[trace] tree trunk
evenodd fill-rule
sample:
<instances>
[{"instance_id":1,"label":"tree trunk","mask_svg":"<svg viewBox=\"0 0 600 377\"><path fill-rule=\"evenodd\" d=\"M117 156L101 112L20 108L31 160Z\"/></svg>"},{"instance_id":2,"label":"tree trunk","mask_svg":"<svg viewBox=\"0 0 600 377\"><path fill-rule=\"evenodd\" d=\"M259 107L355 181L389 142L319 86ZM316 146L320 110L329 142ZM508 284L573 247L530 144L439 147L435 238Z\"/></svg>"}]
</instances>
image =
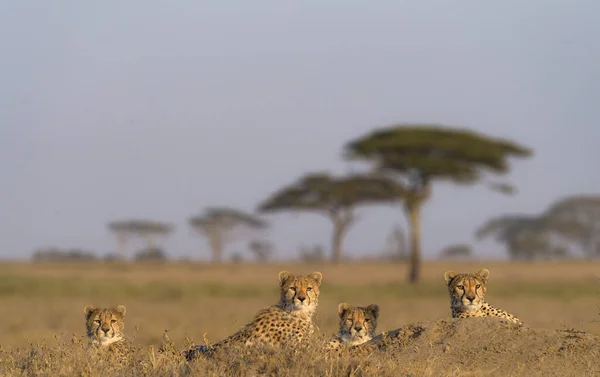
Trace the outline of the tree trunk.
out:
<instances>
[{"instance_id":1,"label":"tree trunk","mask_svg":"<svg viewBox=\"0 0 600 377\"><path fill-rule=\"evenodd\" d=\"M408 279L409 283L415 283L420 280L421 264L421 221L420 217L421 207L420 203L408 206L407 211L410 228L411 249L409 273Z\"/></svg>"},{"instance_id":2,"label":"tree trunk","mask_svg":"<svg viewBox=\"0 0 600 377\"><path fill-rule=\"evenodd\" d=\"M348 229L354 221L354 216L351 209L345 208L347 209L332 210L330 213L330 217L333 223L334 228L333 231L331 249L331 261L335 266L341 262L343 250L342 249L343 239Z\"/></svg>"},{"instance_id":3,"label":"tree trunk","mask_svg":"<svg viewBox=\"0 0 600 377\"><path fill-rule=\"evenodd\" d=\"M155 242L154 235L150 233L147 233L143 235L146 242L146 252L155 248Z\"/></svg>"},{"instance_id":4,"label":"tree trunk","mask_svg":"<svg viewBox=\"0 0 600 377\"><path fill-rule=\"evenodd\" d=\"M120 259L124 260L126 259L128 242L130 237L128 233L124 232L118 232L116 233L117 243L117 253Z\"/></svg>"},{"instance_id":5,"label":"tree trunk","mask_svg":"<svg viewBox=\"0 0 600 377\"><path fill-rule=\"evenodd\" d=\"M340 262L342 254L342 245L344 233L344 227L345 227L343 223L339 221L334 221L334 227L332 239L331 251L332 255L331 256L331 260L332 264L336 265Z\"/></svg>"},{"instance_id":6,"label":"tree trunk","mask_svg":"<svg viewBox=\"0 0 600 377\"><path fill-rule=\"evenodd\" d=\"M212 254L212 263L218 264L222 263L223 253L223 247L222 236L218 230L214 232L207 235L211 250Z\"/></svg>"}]
</instances>

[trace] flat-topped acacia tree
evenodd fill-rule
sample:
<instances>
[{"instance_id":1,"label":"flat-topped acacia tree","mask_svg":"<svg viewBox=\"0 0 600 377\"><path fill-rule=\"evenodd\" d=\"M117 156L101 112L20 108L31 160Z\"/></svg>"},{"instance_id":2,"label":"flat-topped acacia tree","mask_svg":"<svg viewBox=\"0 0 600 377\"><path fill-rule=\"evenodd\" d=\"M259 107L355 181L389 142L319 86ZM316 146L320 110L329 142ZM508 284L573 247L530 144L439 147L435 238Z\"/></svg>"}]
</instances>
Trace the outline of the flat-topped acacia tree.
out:
<instances>
[{"instance_id":1,"label":"flat-topped acacia tree","mask_svg":"<svg viewBox=\"0 0 600 377\"><path fill-rule=\"evenodd\" d=\"M527 157L533 154L531 150L514 142L489 137L469 130L452 128L429 124L401 124L389 127L377 129L363 136L348 142L345 149L347 159L357 159L371 162L376 171L388 173L402 185L404 210L410 226L411 252L410 259L409 282L416 282L420 279L421 249L421 208L430 197L433 181L448 181L459 184L472 184L481 180L482 173L487 172L501 174L510 170L507 161L508 157ZM510 193L513 189L507 185L492 184L492 188L503 193Z\"/></svg>"},{"instance_id":2,"label":"flat-topped acacia tree","mask_svg":"<svg viewBox=\"0 0 600 377\"><path fill-rule=\"evenodd\" d=\"M221 263L223 258L223 254L226 244L241 238L245 232L266 229L268 226L267 222L253 214L227 207L208 207L200 214L189 218L188 223L195 231L206 238L211 249L213 263Z\"/></svg>"},{"instance_id":3,"label":"flat-topped acacia tree","mask_svg":"<svg viewBox=\"0 0 600 377\"><path fill-rule=\"evenodd\" d=\"M118 253L123 259L127 252L127 245L132 237L139 237L145 240L147 249L149 250L155 248L155 238L158 236L165 236L169 234L174 230L174 226L168 223L141 219L131 219L127 220L124 220L109 222L107 226L110 231L114 233L117 239L118 247Z\"/></svg>"},{"instance_id":4,"label":"flat-topped acacia tree","mask_svg":"<svg viewBox=\"0 0 600 377\"><path fill-rule=\"evenodd\" d=\"M331 260L335 265L341 261L343 238L356 219L354 208L359 205L393 201L402 199L401 187L394 181L386 177L373 174L365 175L353 175L342 177L335 177L325 173L310 173L301 177L295 182L284 187L270 196L258 206L258 211L265 213L283 211L301 211L312 212L323 215L332 221L333 227L333 232L331 244Z\"/></svg>"},{"instance_id":5,"label":"flat-topped acacia tree","mask_svg":"<svg viewBox=\"0 0 600 377\"><path fill-rule=\"evenodd\" d=\"M580 245L582 252L589 258L600 257L600 195L584 194L579 195L574 195L562 198L556 202L546 211L544 215L550 225L562 236Z\"/></svg>"},{"instance_id":6,"label":"flat-topped acacia tree","mask_svg":"<svg viewBox=\"0 0 600 377\"><path fill-rule=\"evenodd\" d=\"M506 214L498 216L489 219L476 230L475 237L480 240L493 236L497 242L503 243L506 247L509 258L516 260L520 259L531 260L549 251L550 246L548 243L547 234L551 231L545 218L542 216L523 214Z\"/></svg>"}]
</instances>

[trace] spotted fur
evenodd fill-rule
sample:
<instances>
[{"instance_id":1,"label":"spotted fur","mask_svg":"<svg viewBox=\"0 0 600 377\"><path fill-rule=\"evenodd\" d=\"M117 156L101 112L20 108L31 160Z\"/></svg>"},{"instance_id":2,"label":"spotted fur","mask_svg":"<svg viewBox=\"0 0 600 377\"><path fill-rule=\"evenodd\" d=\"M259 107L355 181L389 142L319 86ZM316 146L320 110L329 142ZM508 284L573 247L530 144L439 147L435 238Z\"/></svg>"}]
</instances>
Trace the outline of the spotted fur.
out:
<instances>
[{"instance_id":1,"label":"spotted fur","mask_svg":"<svg viewBox=\"0 0 600 377\"><path fill-rule=\"evenodd\" d=\"M351 306L345 302L338 305L339 325L338 333L329 341L327 347L330 349L337 349L344 344L351 346L362 344L372 339L375 335L379 313L379 305L373 304L366 307L359 307Z\"/></svg>"},{"instance_id":2,"label":"spotted fur","mask_svg":"<svg viewBox=\"0 0 600 377\"><path fill-rule=\"evenodd\" d=\"M88 305L84 309L86 324L87 336L91 344L103 346L107 346L111 344L123 341L124 319L126 312L125 306L120 305L115 308L96 308Z\"/></svg>"},{"instance_id":3,"label":"spotted fur","mask_svg":"<svg viewBox=\"0 0 600 377\"><path fill-rule=\"evenodd\" d=\"M250 346L260 344L265 344L277 347L288 346L293 347L311 336L314 331L314 325L312 321L312 317L318 305L319 293L322 277L319 271L306 276L293 274L287 271L282 271L278 274L280 289L280 301L275 305L259 311L253 320L231 336L211 346L196 346L185 352L186 359L190 360L202 353L211 353L225 346L234 345L240 345Z\"/></svg>"},{"instance_id":4,"label":"spotted fur","mask_svg":"<svg viewBox=\"0 0 600 377\"><path fill-rule=\"evenodd\" d=\"M503 310L494 307L486 302L484 297L486 293L489 276L489 270L485 269L481 269L475 273L457 273L453 271L448 271L444 273L444 278L448 287L451 303L452 318L489 317L497 317L505 319L517 324L523 324L520 320L513 315Z\"/></svg>"}]
</instances>

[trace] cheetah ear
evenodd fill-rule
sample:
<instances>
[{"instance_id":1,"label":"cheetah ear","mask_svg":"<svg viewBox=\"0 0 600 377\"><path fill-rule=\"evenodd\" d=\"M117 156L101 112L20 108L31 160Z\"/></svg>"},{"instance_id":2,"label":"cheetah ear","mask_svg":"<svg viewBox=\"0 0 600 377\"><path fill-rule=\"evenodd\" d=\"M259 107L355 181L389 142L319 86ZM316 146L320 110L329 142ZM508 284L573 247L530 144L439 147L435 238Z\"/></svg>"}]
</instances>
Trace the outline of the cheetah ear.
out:
<instances>
[{"instance_id":1,"label":"cheetah ear","mask_svg":"<svg viewBox=\"0 0 600 377\"><path fill-rule=\"evenodd\" d=\"M379 315L379 310L380 310L378 305L376 304L370 304L366 309L371 312L375 319L377 319Z\"/></svg>"},{"instance_id":2,"label":"cheetah ear","mask_svg":"<svg viewBox=\"0 0 600 377\"><path fill-rule=\"evenodd\" d=\"M317 271L312 273L309 276L314 279L317 283L318 287L319 286L321 285L322 277L322 273Z\"/></svg>"},{"instance_id":3,"label":"cheetah ear","mask_svg":"<svg viewBox=\"0 0 600 377\"><path fill-rule=\"evenodd\" d=\"M115 308L117 312L119 312L122 316L123 317L125 316L126 312L126 307L123 305L119 305Z\"/></svg>"},{"instance_id":4,"label":"cheetah ear","mask_svg":"<svg viewBox=\"0 0 600 377\"><path fill-rule=\"evenodd\" d=\"M338 306L338 313L340 318L342 318L344 314L348 309L349 311L350 305L347 303L340 303Z\"/></svg>"},{"instance_id":5,"label":"cheetah ear","mask_svg":"<svg viewBox=\"0 0 600 377\"><path fill-rule=\"evenodd\" d=\"M487 283L490 274L489 270L484 268L485 269L481 269L475 274L481 277L484 281L485 282Z\"/></svg>"},{"instance_id":6,"label":"cheetah ear","mask_svg":"<svg viewBox=\"0 0 600 377\"><path fill-rule=\"evenodd\" d=\"M93 306L89 305L86 305L84 309L85 318L88 319L89 317L95 309Z\"/></svg>"},{"instance_id":7,"label":"cheetah ear","mask_svg":"<svg viewBox=\"0 0 600 377\"><path fill-rule=\"evenodd\" d=\"M289 271L280 271L278 275L279 281L281 286L283 286L288 279L293 275Z\"/></svg>"},{"instance_id":8,"label":"cheetah ear","mask_svg":"<svg viewBox=\"0 0 600 377\"><path fill-rule=\"evenodd\" d=\"M451 283L452 279L458 275L456 272L452 271L446 271L444 274L444 278L448 286Z\"/></svg>"}]
</instances>

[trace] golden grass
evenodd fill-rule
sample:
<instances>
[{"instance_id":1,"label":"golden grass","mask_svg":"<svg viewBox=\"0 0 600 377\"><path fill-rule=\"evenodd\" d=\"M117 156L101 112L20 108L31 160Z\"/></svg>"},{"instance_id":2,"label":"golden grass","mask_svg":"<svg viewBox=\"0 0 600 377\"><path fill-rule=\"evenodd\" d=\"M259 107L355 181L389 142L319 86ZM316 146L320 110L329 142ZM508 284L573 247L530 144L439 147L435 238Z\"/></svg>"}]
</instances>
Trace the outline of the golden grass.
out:
<instances>
[{"instance_id":1,"label":"golden grass","mask_svg":"<svg viewBox=\"0 0 600 377\"><path fill-rule=\"evenodd\" d=\"M320 303L316 320L323 334L332 335L337 327L337 305L341 302L362 305L377 303L381 309L378 331L385 331L420 321L433 321L450 316L449 301L443 278L444 270L473 271L483 267L490 269L491 274L488 289L488 302L513 313L531 327L546 329L574 328L600 335L598 308L600 301L600 264L580 262L533 264L497 263L430 263L424 265L422 282L414 286L404 283L406 266L401 264L347 264L339 266L294 263L262 265L249 264L213 266L201 264L42 264L0 263L0 343L4 351L0 356L0 371L12 375L79 375L98 376L107 371L101 359L95 365L86 360L84 348L70 343L70 338L84 335L84 305L111 306L122 304L127 307L125 332L141 347L138 357L149 362L135 373L153 375L185 375L190 367L184 361L162 355L154 356L154 365L148 346L159 347L165 328L179 350L185 349L187 338L201 343L204 335L212 342L227 336L249 321L257 310L276 302L278 296L277 273L283 269L306 274L317 270L323 273ZM382 357L360 373L387 375L470 375L457 364L460 374L437 366L435 360L411 362L403 366ZM312 363L310 367L298 369L298 365L273 371L279 375L326 376L349 375L353 361L349 358L331 361L309 354L281 355ZM193 365L203 375L227 375L245 366L239 360L228 365L205 361ZM261 368L276 368L270 364Z\"/></svg>"}]
</instances>

